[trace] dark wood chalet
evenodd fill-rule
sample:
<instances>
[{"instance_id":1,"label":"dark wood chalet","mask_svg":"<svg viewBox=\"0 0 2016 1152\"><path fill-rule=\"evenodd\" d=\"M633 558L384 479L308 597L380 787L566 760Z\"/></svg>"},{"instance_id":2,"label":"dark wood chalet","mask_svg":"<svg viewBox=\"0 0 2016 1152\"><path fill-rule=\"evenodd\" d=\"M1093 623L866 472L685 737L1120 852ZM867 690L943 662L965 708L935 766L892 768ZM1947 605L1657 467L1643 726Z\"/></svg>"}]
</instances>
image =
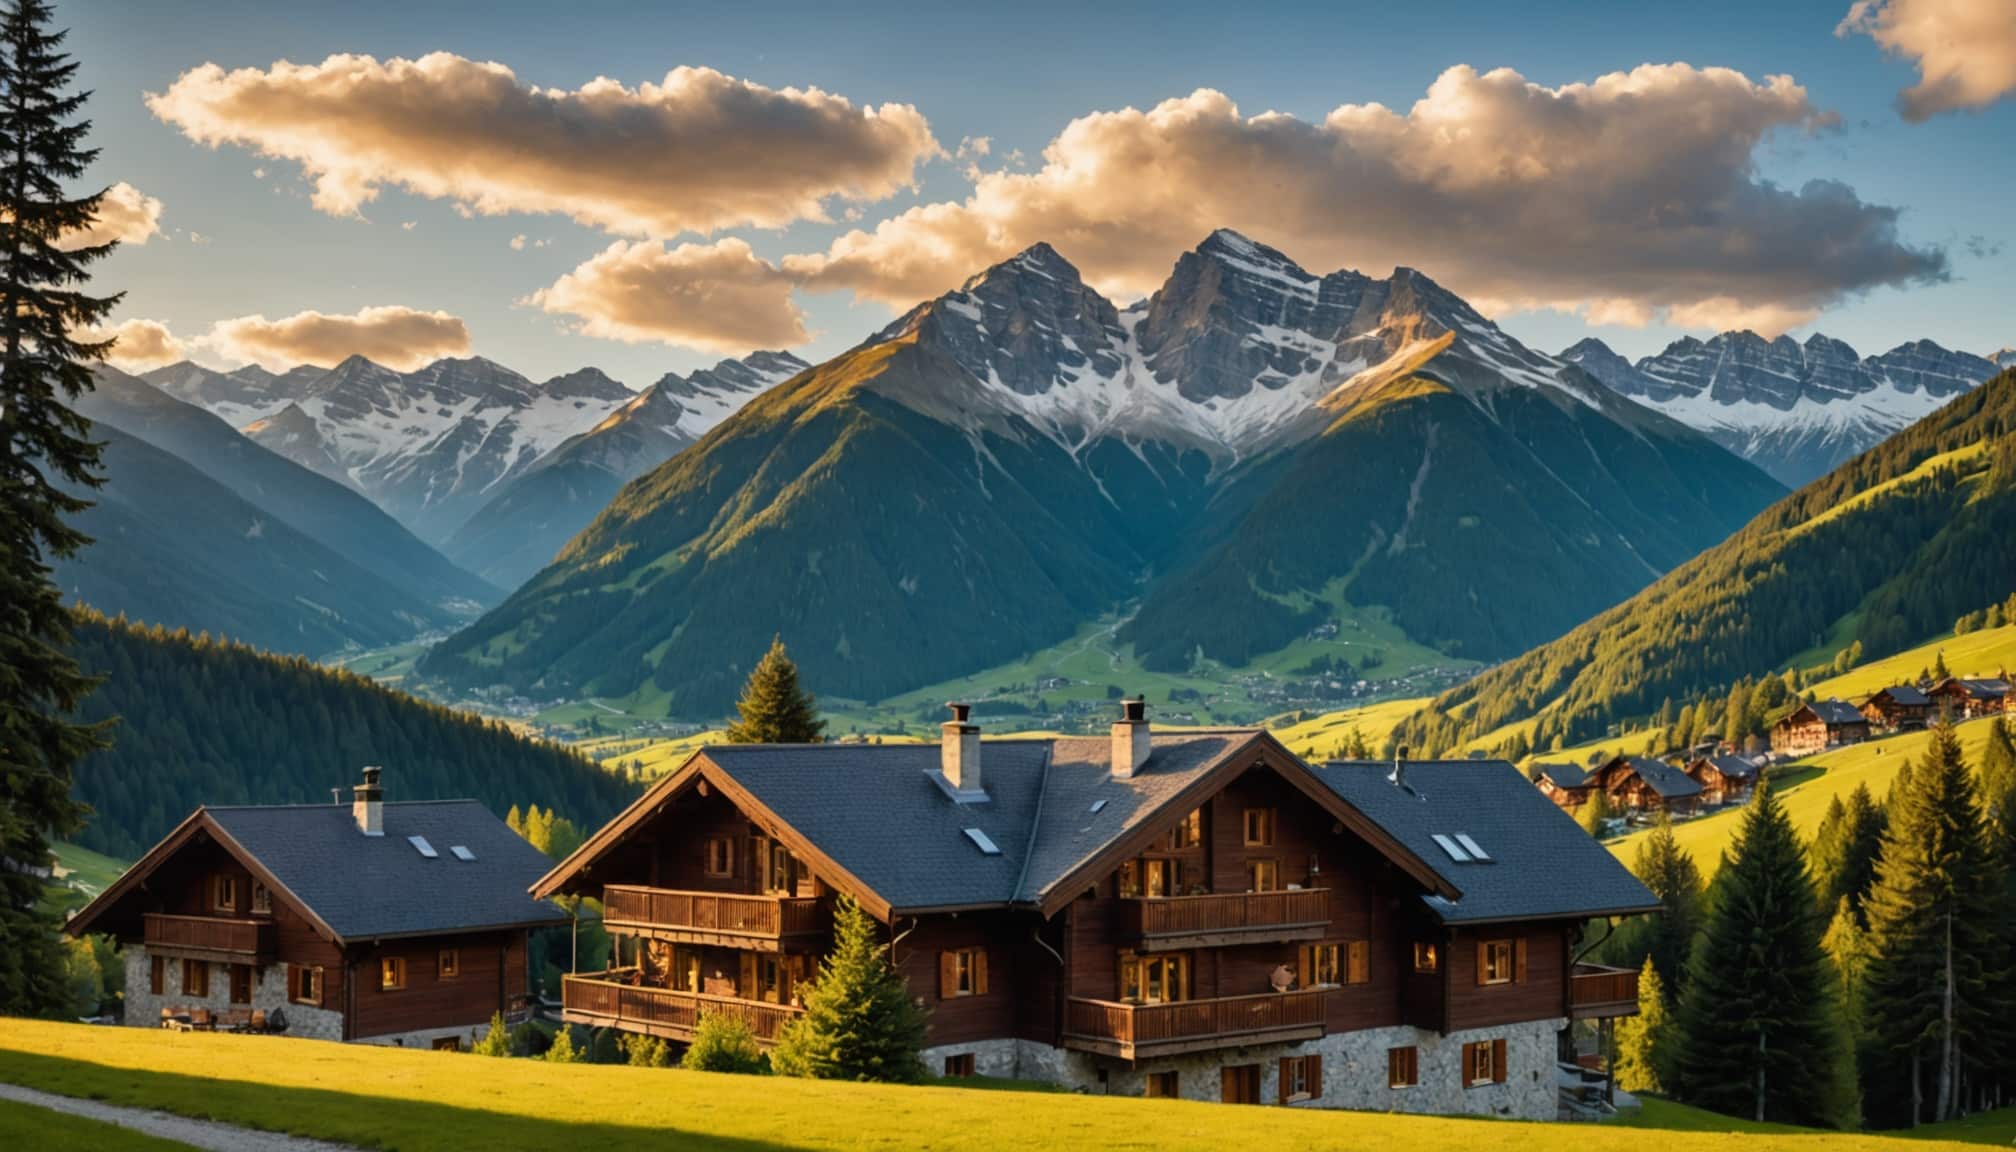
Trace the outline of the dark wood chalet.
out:
<instances>
[{"instance_id":1,"label":"dark wood chalet","mask_svg":"<svg viewBox=\"0 0 2016 1152\"><path fill-rule=\"evenodd\" d=\"M1795 757L1813 754L1830 748L1864 742L1871 737L1870 721L1860 710L1842 701L1830 699L1803 704L1774 724L1771 733L1771 751Z\"/></svg>"},{"instance_id":2,"label":"dark wood chalet","mask_svg":"<svg viewBox=\"0 0 2016 1152\"><path fill-rule=\"evenodd\" d=\"M2006 675L1996 678L1949 678L1941 681L1927 691L1933 713L1958 721L2003 714L2006 710L2011 684Z\"/></svg>"},{"instance_id":3,"label":"dark wood chalet","mask_svg":"<svg viewBox=\"0 0 2016 1152\"><path fill-rule=\"evenodd\" d=\"M1531 776L1538 789L1558 806L1568 810L1577 810L1588 800L1596 788L1590 773L1575 765L1564 763L1540 763L1532 766Z\"/></svg>"},{"instance_id":4,"label":"dark wood chalet","mask_svg":"<svg viewBox=\"0 0 2016 1152\"><path fill-rule=\"evenodd\" d=\"M1579 963L1584 924L1657 907L1644 887L1502 760L1419 764L1305 763L1259 729L1151 733L1136 700L1107 737L986 741L959 707L938 745L719 746L699 750L534 887L534 894L600 897L618 950L614 968L565 980L565 1018L687 1041L702 1012L737 1013L768 1044L800 1012L799 989L829 945L833 899L846 892L886 927L893 961L930 1014L926 1062L933 1073L1033 1078L1092 1092L1366 1108L1554 1116L1557 1034L1572 1020L1634 1013L1636 975Z\"/></svg>"},{"instance_id":5,"label":"dark wood chalet","mask_svg":"<svg viewBox=\"0 0 2016 1152\"><path fill-rule=\"evenodd\" d=\"M1666 811L1679 816L1691 815L1697 810L1702 798L1702 785L1686 772L1662 761L1642 757L1616 756L1590 771L1591 786L1606 793L1614 810L1621 812L1649 812Z\"/></svg>"},{"instance_id":6,"label":"dark wood chalet","mask_svg":"<svg viewBox=\"0 0 2016 1152\"><path fill-rule=\"evenodd\" d=\"M1709 806L1740 802L1752 794L1762 772L1753 760L1737 756L1715 755L1698 757L1690 762L1685 771L1701 787L1700 802Z\"/></svg>"},{"instance_id":7,"label":"dark wood chalet","mask_svg":"<svg viewBox=\"0 0 2016 1152\"><path fill-rule=\"evenodd\" d=\"M1924 692L1914 685L1894 685L1874 693L1859 706L1859 711L1869 722L1872 727L1890 731L1924 729L1932 719L1932 701Z\"/></svg>"},{"instance_id":8,"label":"dark wood chalet","mask_svg":"<svg viewBox=\"0 0 2016 1152\"><path fill-rule=\"evenodd\" d=\"M482 1037L494 1012L520 1013L529 1001L527 938L530 928L567 923L556 908L525 893L550 862L475 800L384 803L378 768L366 768L352 805L201 807L65 925L70 934L109 933L122 942L126 959L125 1022L130 1025L267 1031L324 1039L453 1048Z\"/></svg>"}]
</instances>

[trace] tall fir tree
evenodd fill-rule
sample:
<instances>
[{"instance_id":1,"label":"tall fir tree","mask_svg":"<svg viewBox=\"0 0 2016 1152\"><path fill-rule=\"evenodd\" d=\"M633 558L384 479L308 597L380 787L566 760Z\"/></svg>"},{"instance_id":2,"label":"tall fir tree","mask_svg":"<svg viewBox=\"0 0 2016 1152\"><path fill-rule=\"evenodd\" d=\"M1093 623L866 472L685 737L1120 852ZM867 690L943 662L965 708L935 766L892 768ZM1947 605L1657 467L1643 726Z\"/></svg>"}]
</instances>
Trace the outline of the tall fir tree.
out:
<instances>
[{"instance_id":1,"label":"tall fir tree","mask_svg":"<svg viewBox=\"0 0 2016 1152\"><path fill-rule=\"evenodd\" d=\"M878 938L879 926L852 898L843 894L837 901L834 920L835 946L804 996L804 1012L787 1024L772 1055L772 1066L779 1074L824 1079L913 1082L922 1077L921 1051L926 1027L923 1012L910 998L906 985L889 960L888 949Z\"/></svg>"},{"instance_id":2,"label":"tall fir tree","mask_svg":"<svg viewBox=\"0 0 2016 1152\"><path fill-rule=\"evenodd\" d=\"M1999 813L2007 799L2016 792L2016 742L2006 716L1997 715L1990 723L1983 751L1980 770L1982 801L1992 816Z\"/></svg>"},{"instance_id":3,"label":"tall fir tree","mask_svg":"<svg viewBox=\"0 0 2016 1152\"><path fill-rule=\"evenodd\" d=\"M729 743L817 743L823 741L824 723L818 716L815 698L801 688L795 663L789 657L780 635L776 637L749 677L738 705L739 719L728 727L726 737Z\"/></svg>"},{"instance_id":4,"label":"tall fir tree","mask_svg":"<svg viewBox=\"0 0 2016 1152\"><path fill-rule=\"evenodd\" d=\"M1600 840L1604 834L1606 825L1613 817L1613 809L1607 792L1601 789L1595 789L1576 815L1577 821L1591 836Z\"/></svg>"},{"instance_id":5,"label":"tall fir tree","mask_svg":"<svg viewBox=\"0 0 2016 1152\"><path fill-rule=\"evenodd\" d=\"M1705 918L1705 891L1699 868L1676 841L1670 820L1663 813L1651 832L1642 841L1633 860L1632 871L1661 902L1661 915L1631 920L1619 934L1620 947L1608 954L1634 965L1646 959L1657 969L1668 1003L1677 1003L1685 986L1686 964Z\"/></svg>"},{"instance_id":6,"label":"tall fir tree","mask_svg":"<svg viewBox=\"0 0 2016 1152\"><path fill-rule=\"evenodd\" d=\"M1637 1014L1619 1019L1615 1028L1616 1056L1612 1074L1617 1087L1629 1092L1663 1092L1672 1077L1672 1028L1667 1009L1668 997L1652 960L1648 957L1641 968Z\"/></svg>"},{"instance_id":7,"label":"tall fir tree","mask_svg":"<svg viewBox=\"0 0 2016 1152\"><path fill-rule=\"evenodd\" d=\"M1866 901L1869 958L1865 975L1864 1084L1870 1118L1880 1126L1898 1127L1953 1118L1969 1104L1968 1084L2000 1068L2007 1020L2002 1002L2002 878L1990 843L1974 779L1953 729L1940 725L1906 786L1894 798L1876 881Z\"/></svg>"},{"instance_id":8,"label":"tall fir tree","mask_svg":"<svg viewBox=\"0 0 2016 1152\"><path fill-rule=\"evenodd\" d=\"M1865 784L1858 784L1844 805L1839 796L1834 797L1816 835L1809 855L1819 907L1831 910L1846 898L1860 921L1863 915L1862 904L1875 879L1876 863L1889 819L1884 809L1876 803Z\"/></svg>"},{"instance_id":9,"label":"tall fir tree","mask_svg":"<svg viewBox=\"0 0 2016 1152\"><path fill-rule=\"evenodd\" d=\"M1821 942L1824 924L1814 899L1801 845L1775 789L1762 785L1743 816L1714 885L1702 938L1692 955L1678 1019L1676 1086L1681 1099L1725 1114L1808 1126L1851 1127L1857 1120L1852 1062L1835 988L1836 978Z\"/></svg>"},{"instance_id":10,"label":"tall fir tree","mask_svg":"<svg viewBox=\"0 0 2016 1152\"><path fill-rule=\"evenodd\" d=\"M69 619L51 575L53 561L72 555L89 541L64 521L90 505L57 485L97 486L98 447L88 439L89 423L65 405L92 385L91 366L109 351L110 342L78 341L72 334L105 318L120 297L85 295L89 267L115 246L75 242L96 217L103 193L72 198L64 185L80 178L97 153L83 144L90 123L78 117L88 94L69 91L78 65L60 50L66 33L50 28L52 13L45 0L17 0L0 9L0 325L0 530L0 685L0 1013L46 1013L64 1010L64 958L52 924L36 910L52 840L77 830L86 812L71 796L75 764L104 741L101 729L72 719L93 684L68 653Z\"/></svg>"}]
</instances>

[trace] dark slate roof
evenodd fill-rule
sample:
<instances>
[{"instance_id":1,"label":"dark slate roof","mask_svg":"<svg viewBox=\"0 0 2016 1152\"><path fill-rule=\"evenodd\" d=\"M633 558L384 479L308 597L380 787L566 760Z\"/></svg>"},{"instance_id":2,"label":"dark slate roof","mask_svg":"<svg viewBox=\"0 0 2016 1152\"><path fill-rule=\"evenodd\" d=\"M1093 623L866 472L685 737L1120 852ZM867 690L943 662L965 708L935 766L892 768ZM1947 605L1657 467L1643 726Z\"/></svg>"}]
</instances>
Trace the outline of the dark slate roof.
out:
<instances>
[{"instance_id":1,"label":"dark slate roof","mask_svg":"<svg viewBox=\"0 0 2016 1152\"><path fill-rule=\"evenodd\" d=\"M1997 697L2007 695L2010 689L2009 681L1985 678L1960 678L1958 682L1965 687L1969 694L1978 697Z\"/></svg>"},{"instance_id":2,"label":"dark slate roof","mask_svg":"<svg viewBox=\"0 0 2016 1152\"><path fill-rule=\"evenodd\" d=\"M1810 709L1823 721L1828 724L1842 724L1865 723L1866 719L1855 707L1839 700L1830 699L1810 703L1806 707Z\"/></svg>"},{"instance_id":3,"label":"dark slate roof","mask_svg":"<svg viewBox=\"0 0 2016 1152\"><path fill-rule=\"evenodd\" d=\"M1914 685L1897 685L1882 689L1871 697L1887 697L1897 704L1905 706L1921 706L1930 704L1929 698Z\"/></svg>"},{"instance_id":4,"label":"dark slate roof","mask_svg":"<svg viewBox=\"0 0 2016 1152\"><path fill-rule=\"evenodd\" d=\"M546 871L551 862L476 800L389 802L383 808L384 836L370 837L359 833L348 805L214 807L203 810L223 831L342 939L349 940L561 923L567 920L552 904L530 898L526 889ZM423 836L438 853L434 860L422 856L406 837ZM458 844L471 850L474 861L461 861L449 850Z\"/></svg>"},{"instance_id":5,"label":"dark slate roof","mask_svg":"<svg viewBox=\"0 0 2016 1152\"><path fill-rule=\"evenodd\" d=\"M1572 789L1580 787L1588 783L1589 774L1587 770L1573 764L1561 763L1540 763L1533 766L1531 777L1536 783L1544 777L1560 789Z\"/></svg>"},{"instance_id":6,"label":"dark slate roof","mask_svg":"<svg viewBox=\"0 0 2016 1152\"><path fill-rule=\"evenodd\" d=\"M1664 799L1676 799L1699 794L1702 790L1700 783L1687 775L1684 771L1662 761L1640 757L1625 757L1633 771Z\"/></svg>"},{"instance_id":7,"label":"dark slate roof","mask_svg":"<svg viewBox=\"0 0 2016 1152\"><path fill-rule=\"evenodd\" d=\"M1757 768L1753 762L1745 758L1733 756L1713 756L1702 758L1725 777L1739 779L1748 779L1756 776Z\"/></svg>"},{"instance_id":8,"label":"dark slate roof","mask_svg":"<svg viewBox=\"0 0 2016 1152\"><path fill-rule=\"evenodd\" d=\"M1446 923L1585 916L1654 910L1659 902L1620 862L1502 759L1410 762L1405 769L1406 788L1389 782L1389 762L1333 762L1314 768L1317 776L1341 798L1391 834L1463 894L1454 901L1430 894L1421 899ZM1434 835L1453 836L1467 833L1492 861L1458 863L1439 846Z\"/></svg>"}]
</instances>

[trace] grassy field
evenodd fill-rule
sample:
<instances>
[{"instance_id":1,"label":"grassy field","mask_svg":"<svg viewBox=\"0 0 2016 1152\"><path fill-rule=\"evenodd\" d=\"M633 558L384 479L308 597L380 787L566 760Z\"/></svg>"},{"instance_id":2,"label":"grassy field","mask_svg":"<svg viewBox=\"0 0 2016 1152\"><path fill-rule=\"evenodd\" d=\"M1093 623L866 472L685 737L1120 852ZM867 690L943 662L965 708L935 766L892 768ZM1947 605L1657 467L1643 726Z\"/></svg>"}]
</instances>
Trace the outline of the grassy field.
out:
<instances>
[{"instance_id":1,"label":"grassy field","mask_svg":"<svg viewBox=\"0 0 2016 1152\"><path fill-rule=\"evenodd\" d=\"M1376 756L1397 725L1427 702L1427 696L1389 700L1357 708L1321 714L1298 723L1287 724L1272 728L1275 734L1289 749L1306 758L1323 759L1341 756L1341 747L1353 728L1361 734Z\"/></svg>"},{"instance_id":2,"label":"grassy field","mask_svg":"<svg viewBox=\"0 0 2016 1152\"><path fill-rule=\"evenodd\" d=\"M38 1152L187 1152L188 1145L151 1136L106 1123L0 1099L0 1147Z\"/></svg>"},{"instance_id":3,"label":"grassy field","mask_svg":"<svg viewBox=\"0 0 2016 1152\"><path fill-rule=\"evenodd\" d=\"M127 863L72 844L58 842L53 849L57 859L57 878L76 888L90 898L94 898L120 876L127 868Z\"/></svg>"},{"instance_id":4,"label":"grassy field","mask_svg":"<svg viewBox=\"0 0 2016 1152\"><path fill-rule=\"evenodd\" d=\"M403 1152L579 1148L610 1152L650 1149L1018 1149L1375 1148L1404 1152L1461 1148L1466 1152L1549 1152L1572 1141L1578 1152L1641 1152L1647 1133L1627 1125L1561 1125L1225 1106L1220 1104L987 1091L943 1085L905 1087L780 1080L610 1066L569 1065L259 1037L173 1033L9 1020L0 1023L0 1080L65 1094ZM1662 1152L1898 1152L1897 1139L1869 1135L1742 1131L1742 1124L1687 1111L1685 1128L1658 1136Z\"/></svg>"},{"instance_id":5,"label":"grassy field","mask_svg":"<svg viewBox=\"0 0 2016 1152\"><path fill-rule=\"evenodd\" d=\"M1949 671L1958 676L1992 677L2002 669L2016 670L2016 624L1980 630L1961 636L1948 636L1887 658L1866 663L1842 675L1813 684L1810 688L1822 698L1835 697L1845 700L1857 700L1890 685L1916 680L1921 671L1929 668L1942 653Z\"/></svg>"}]
</instances>

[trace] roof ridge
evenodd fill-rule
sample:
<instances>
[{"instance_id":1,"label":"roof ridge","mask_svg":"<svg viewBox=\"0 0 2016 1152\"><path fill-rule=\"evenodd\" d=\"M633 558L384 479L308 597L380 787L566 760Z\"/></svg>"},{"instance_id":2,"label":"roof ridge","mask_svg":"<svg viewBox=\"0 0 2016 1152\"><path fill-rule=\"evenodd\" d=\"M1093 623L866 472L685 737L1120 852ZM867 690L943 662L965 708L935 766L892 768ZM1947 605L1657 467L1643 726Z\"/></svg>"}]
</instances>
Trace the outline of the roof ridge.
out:
<instances>
[{"instance_id":1,"label":"roof ridge","mask_svg":"<svg viewBox=\"0 0 2016 1152\"><path fill-rule=\"evenodd\" d=\"M301 802L281 804L229 804L223 805L201 804L198 809L209 812L326 809L341 809L347 806L344 802ZM468 797L463 798L383 801L384 807L412 807L434 805L450 805L473 804L482 805L482 801Z\"/></svg>"}]
</instances>

